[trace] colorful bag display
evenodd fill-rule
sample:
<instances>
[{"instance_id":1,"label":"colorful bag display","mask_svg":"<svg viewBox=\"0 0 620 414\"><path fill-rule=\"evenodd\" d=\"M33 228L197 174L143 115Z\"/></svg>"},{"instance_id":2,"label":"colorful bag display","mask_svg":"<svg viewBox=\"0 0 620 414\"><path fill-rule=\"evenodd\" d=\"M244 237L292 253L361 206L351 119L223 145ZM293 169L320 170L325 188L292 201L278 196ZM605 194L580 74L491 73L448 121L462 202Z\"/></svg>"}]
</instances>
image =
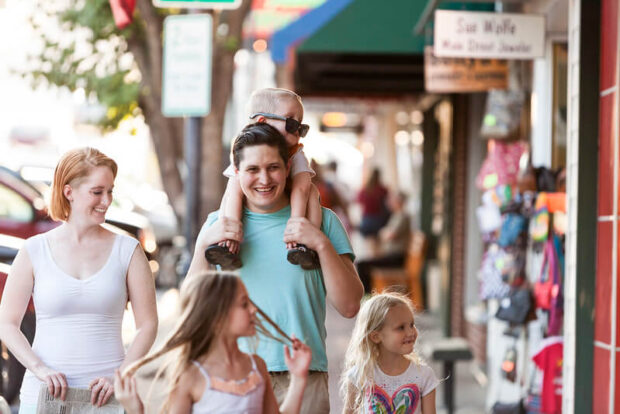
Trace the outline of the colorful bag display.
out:
<instances>
[{"instance_id":1,"label":"colorful bag display","mask_svg":"<svg viewBox=\"0 0 620 414\"><path fill-rule=\"evenodd\" d=\"M550 217L545 198L545 193L540 193L537 198L535 206L535 211L530 228L530 235L533 241L538 242L543 242L548 238Z\"/></svg>"},{"instance_id":2,"label":"colorful bag display","mask_svg":"<svg viewBox=\"0 0 620 414\"><path fill-rule=\"evenodd\" d=\"M510 286L503 281L501 271L503 267L503 258L504 252L497 247L497 245L492 245L483 256L480 272L481 285L480 288L480 296L482 300L485 300L493 298L503 298L510 292Z\"/></svg>"},{"instance_id":3,"label":"colorful bag display","mask_svg":"<svg viewBox=\"0 0 620 414\"><path fill-rule=\"evenodd\" d=\"M525 228L527 220L522 215L510 213L505 215L501 228L500 233L498 240L498 244L502 247L506 247L514 244L518 237Z\"/></svg>"},{"instance_id":4,"label":"colorful bag display","mask_svg":"<svg viewBox=\"0 0 620 414\"><path fill-rule=\"evenodd\" d=\"M561 242L557 235L553 235L552 240L554 251L557 257L557 264L554 276L554 284L552 288L548 328L546 333L550 336L559 335L562 329L563 321L563 311L564 309L562 287L564 259Z\"/></svg>"},{"instance_id":5,"label":"colorful bag display","mask_svg":"<svg viewBox=\"0 0 620 414\"><path fill-rule=\"evenodd\" d=\"M541 309L548 310L551 308L551 304L554 282L554 275L556 271L556 262L555 253L553 247L552 240L548 240L545 244L543 260L539 278L534 287L534 295L536 299L536 306ZM545 270L548 269L547 274L545 278Z\"/></svg>"},{"instance_id":6,"label":"colorful bag display","mask_svg":"<svg viewBox=\"0 0 620 414\"><path fill-rule=\"evenodd\" d=\"M487 157L484 161L476 179L476 184L479 189L484 190L488 190L501 185L512 185L516 183L519 170L519 162L523 154L526 154L528 150L528 144L520 141L514 142L504 142L493 140L488 143L489 145Z\"/></svg>"},{"instance_id":7,"label":"colorful bag display","mask_svg":"<svg viewBox=\"0 0 620 414\"><path fill-rule=\"evenodd\" d=\"M521 324L525 323L532 305L531 294L528 288L513 288L507 296L500 300L500 305L496 314L496 318L515 324Z\"/></svg>"}]
</instances>

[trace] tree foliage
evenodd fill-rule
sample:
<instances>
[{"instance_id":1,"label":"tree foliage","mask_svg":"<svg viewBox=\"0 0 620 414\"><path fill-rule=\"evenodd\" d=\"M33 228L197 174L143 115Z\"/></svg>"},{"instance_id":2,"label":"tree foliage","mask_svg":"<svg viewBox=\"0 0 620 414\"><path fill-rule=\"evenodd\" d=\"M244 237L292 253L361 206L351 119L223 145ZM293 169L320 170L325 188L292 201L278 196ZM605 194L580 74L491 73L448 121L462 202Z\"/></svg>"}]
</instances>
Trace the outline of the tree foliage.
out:
<instances>
[{"instance_id":1,"label":"tree foliage","mask_svg":"<svg viewBox=\"0 0 620 414\"><path fill-rule=\"evenodd\" d=\"M98 123L105 130L115 129L124 118L142 116L149 127L158 158L163 186L178 217L183 215L183 186L179 169L183 156L182 140L183 128L181 119L165 118L161 112L162 35L164 17L181 12L178 10L156 9L149 0L137 0L134 21L121 31L115 25L108 0L39 0L30 21L40 42L40 49L29 57L28 65L23 75L29 77L35 86L42 83L64 87L72 91L83 89L89 99L105 106L106 114ZM213 177L221 177L221 137L226 105L232 89L233 57L240 44L242 23L249 10L251 0L244 0L238 9L214 13L213 78L211 114L203 119L201 133L203 150L201 204L201 219L210 210L217 208L222 189L221 183Z\"/></svg>"},{"instance_id":2,"label":"tree foliage","mask_svg":"<svg viewBox=\"0 0 620 414\"><path fill-rule=\"evenodd\" d=\"M40 54L30 56L29 68L25 75L30 76L35 86L44 83L65 87L72 91L83 89L88 97L97 101L107 108L106 115L100 121L99 125L105 129L115 129L120 121L130 116L140 115L138 100L140 90L139 71L131 54L128 49L127 38L144 35L143 21L120 31L115 27L108 0L90 0L65 2L39 1L35 13L31 18L31 23L41 41L42 48ZM62 7L62 3L67 3L66 8Z\"/></svg>"}]
</instances>

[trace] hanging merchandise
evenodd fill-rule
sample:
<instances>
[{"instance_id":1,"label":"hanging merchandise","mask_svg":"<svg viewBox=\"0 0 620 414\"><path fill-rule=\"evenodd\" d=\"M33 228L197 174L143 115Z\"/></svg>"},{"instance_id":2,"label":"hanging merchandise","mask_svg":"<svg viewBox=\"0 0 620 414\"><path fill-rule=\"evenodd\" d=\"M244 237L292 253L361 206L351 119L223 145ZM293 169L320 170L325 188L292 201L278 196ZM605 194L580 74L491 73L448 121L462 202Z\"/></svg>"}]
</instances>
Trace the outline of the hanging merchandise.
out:
<instances>
[{"instance_id":1,"label":"hanging merchandise","mask_svg":"<svg viewBox=\"0 0 620 414\"><path fill-rule=\"evenodd\" d=\"M498 319L506 321L512 324L522 324L526 322L532 308L531 291L527 288L513 288L506 297L501 299L496 316Z\"/></svg>"},{"instance_id":2,"label":"hanging merchandise","mask_svg":"<svg viewBox=\"0 0 620 414\"><path fill-rule=\"evenodd\" d=\"M542 401L541 397L542 385L542 378L543 372L537 368L535 364L532 364L531 367L530 374L528 379L529 385L526 396L524 400L524 404L526 409L526 414L544 414L542 411Z\"/></svg>"},{"instance_id":3,"label":"hanging merchandise","mask_svg":"<svg viewBox=\"0 0 620 414\"><path fill-rule=\"evenodd\" d=\"M525 408L523 407L523 403L521 401L514 403L505 403L497 402L493 405L492 410L492 414L526 414Z\"/></svg>"},{"instance_id":4,"label":"hanging merchandise","mask_svg":"<svg viewBox=\"0 0 620 414\"><path fill-rule=\"evenodd\" d=\"M556 186L556 175L553 171L546 167L534 167L536 178L537 192L555 192Z\"/></svg>"},{"instance_id":5,"label":"hanging merchandise","mask_svg":"<svg viewBox=\"0 0 620 414\"><path fill-rule=\"evenodd\" d=\"M498 240L498 244L502 247L506 247L515 243L518 237L525 228L527 222L525 218L519 214L510 213L505 215L501 228Z\"/></svg>"},{"instance_id":6,"label":"hanging merchandise","mask_svg":"<svg viewBox=\"0 0 620 414\"><path fill-rule=\"evenodd\" d=\"M525 254L521 249L510 247L512 248L502 249L504 253L501 271L502 280L509 285L513 287L518 287L522 285L525 279Z\"/></svg>"},{"instance_id":7,"label":"hanging merchandise","mask_svg":"<svg viewBox=\"0 0 620 414\"><path fill-rule=\"evenodd\" d=\"M521 211L520 211L523 216L529 219L535 215L535 207L536 193L531 191L526 191L521 193L521 201L522 199Z\"/></svg>"},{"instance_id":8,"label":"hanging merchandise","mask_svg":"<svg viewBox=\"0 0 620 414\"><path fill-rule=\"evenodd\" d=\"M480 295L481 299L485 300L493 298L502 298L506 296L510 290L510 286L503 281L502 276L502 272L505 254L496 244L492 244L483 256L480 272L481 285L480 288Z\"/></svg>"},{"instance_id":9,"label":"hanging merchandise","mask_svg":"<svg viewBox=\"0 0 620 414\"><path fill-rule=\"evenodd\" d=\"M547 203L546 193L538 193L535 204L535 211L530 228L530 236L534 242L542 242L548 239L549 225L550 218Z\"/></svg>"},{"instance_id":10,"label":"hanging merchandise","mask_svg":"<svg viewBox=\"0 0 620 414\"><path fill-rule=\"evenodd\" d=\"M546 204L547 208L550 213L562 212L565 213L566 211L566 193L562 192L553 192L555 193L541 193L542 196L544 194L544 203Z\"/></svg>"},{"instance_id":11,"label":"hanging merchandise","mask_svg":"<svg viewBox=\"0 0 620 414\"><path fill-rule=\"evenodd\" d=\"M484 204L476 208L476 213L478 220L479 227L482 234L488 234L493 232L497 230L502 225L502 221L499 207L492 203L488 204Z\"/></svg>"},{"instance_id":12,"label":"hanging merchandise","mask_svg":"<svg viewBox=\"0 0 620 414\"><path fill-rule=\"evenodd\" d=\"M556 192L552 193L540 193L539 197L541 200L541 204L544 204L547 208L549 215L552 215L553 229L557 234L564 234L566 227L566 210L567 206L566 201L566 193L562 192Z\"/></svg>"},{"instance_id":13,"label":"hanging merchandise","mask_svg":"<svg viewBox=\"0 0 620 414\"><path fill-rule=\"evenodd\" d=\"M515 382L517 377L517 371L516 367L517 363L517 350L514 345L507 349L501 366L502 372L504 376L507 380L511 382Z\"/></svg>"},{"instance_id":14,"label":"hanging merchandise","mask_svg":"<svg viewBox=\"0 0 620 414\"><path fill-rule=\"evenodd\" d=\"M484 190L488 190L496 187L500 185L512 185L516 183L519 170L519 163L522 156L528 152L528 144L520 141L513 142L489 141L487 157L484 161L476 179L476 184L479 189Z\"/></svg>"},{"instance_id":15,"label":"hanging merchandise","mask_svg":"<svg viewBox=\"0 0 620 414\"><path fill-rule=\"evenodd\" d=\"M542 411L542 400L540 395L536 394L528 394L525 402L526 414L544 414Z\"/></svg>"},{"instance_id":16,"label":"hanging merchandise","mask_svg":"<svg viewBox=\"0 0 620 414\"><path fill-rule=\"evenodd\" d=\"M483 194L483 201L485 201L485 196L488 196L491 200L493 202L501 208L507 205L511 202L513 198L513 194L511 186L506 184L502 184L488 191Z\"/></svg>"},{"instance_id":17,"label":"hanging merchandise","mask_svg":"<svg viewBox=\"0 0 620 414\"><path fill-rule=\"evenodd\" d=\"M553 296L553 289L557 264L552 240L549 238L545 244L543 260L539 278L534 287L534 293L536 300L536 306L541 309L548 310L551 308L551 303Z\"/></svg>"},{"instance_id":18,"label":"hanging merchandise","mask_svg":"<svg viewBox=\"0 0 620 414\"><path fill-rule=\"evenodd\" d=\"M492 90L488 92L486 104L485 112L480 133L483 138L496 139L502 139L511 137L518 128L521 120L521 114L525 97L525 93L521 90Z\"/></svg>"},{"instance_id":19,"label":"hanging merchandise","mask_svg":"<svg viewBox=\"0 0 620 414\"><path fill-rule=\"evenodd\" d=\"M543 382L541 396L542 404L542 408L541 412L548 414L558 414L562 412L562 377L563 355L563 338L558 336L546 338L542 341L540 349L532 358L534 362L543 373Z\"/></svg>"},{"instance_id":20,"label":"hanging merchandise","mask_svg":"<svg viewBox=\"0 0 620 414\"><path fill-rule=\"evenodd\" d=\"M560 239L557 235L553 234L552 237L552 242L554 253L557 258L556 266L554 276L554 284L552 288L551 295L549 322L547 332L549 336L559 335L561 333L563 318L563 300L562 285L564 262L564 256Z\"/></svg>"}]
</instances>

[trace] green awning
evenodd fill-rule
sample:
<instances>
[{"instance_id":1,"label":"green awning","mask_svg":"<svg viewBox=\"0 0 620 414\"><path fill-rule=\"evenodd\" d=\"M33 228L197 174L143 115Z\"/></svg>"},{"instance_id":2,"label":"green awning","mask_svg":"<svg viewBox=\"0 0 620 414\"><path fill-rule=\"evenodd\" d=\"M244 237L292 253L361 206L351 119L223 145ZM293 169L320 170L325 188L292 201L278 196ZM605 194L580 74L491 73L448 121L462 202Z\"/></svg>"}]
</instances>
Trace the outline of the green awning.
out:
<instances>
[{"instance_id":1,"label":"green awning","mask_svg":"<svg viewBox=\"0 0 620 414\"><path fill-rule=\"evenodd\" d=\"M297 53L317 52L338 53L369 54L415 54L422 55L425 44L430 44L431 39L426 39L424 35L415 35L413 30L427 4L424 0L354 0L351 4L303 42L297 49ZM493 11L493 4L453 2L439 4L440 9Z\"/></svg>"}]
</instances>

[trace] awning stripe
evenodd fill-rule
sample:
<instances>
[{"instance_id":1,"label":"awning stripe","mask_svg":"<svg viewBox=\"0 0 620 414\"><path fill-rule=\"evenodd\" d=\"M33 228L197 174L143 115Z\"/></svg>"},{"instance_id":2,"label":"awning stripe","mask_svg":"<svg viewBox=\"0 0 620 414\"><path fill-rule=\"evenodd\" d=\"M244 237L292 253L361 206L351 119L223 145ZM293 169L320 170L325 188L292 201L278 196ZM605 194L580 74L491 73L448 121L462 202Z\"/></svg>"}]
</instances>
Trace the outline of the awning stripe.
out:
<instances>
[{"instance_id":1,"label":"awning stripe","mask_svg":"<svg viewBox=\"0 0 620 414\"><path fill-rule=\"evenodd\" d=\"M285 63L288 49L302 41L313 34L353 2L353 0L327 0L324 4L310 11L295 21L274 33L271 39L271 54L272 58L275 63Z\"/></svg>"}]
</instances>

